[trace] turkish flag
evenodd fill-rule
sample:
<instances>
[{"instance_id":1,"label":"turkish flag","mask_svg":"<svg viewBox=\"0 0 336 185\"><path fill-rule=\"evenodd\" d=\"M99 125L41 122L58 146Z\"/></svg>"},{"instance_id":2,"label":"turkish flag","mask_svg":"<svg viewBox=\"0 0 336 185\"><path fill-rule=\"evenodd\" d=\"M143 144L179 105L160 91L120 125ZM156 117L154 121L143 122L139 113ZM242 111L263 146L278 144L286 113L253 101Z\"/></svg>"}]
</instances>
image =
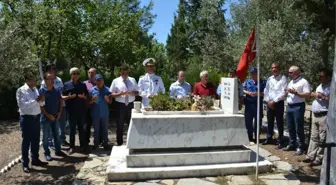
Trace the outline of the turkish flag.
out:
<instances>
[{"instance_id":1,"label":"turkish flag","mask_svg":"<svg viewBox=\"0 0 336 185\"><path fill-rule=\"evenodd\" d=\"M255 59L256 55L255 32L255 28L253 28L252 32L251 32L244 50L242 54L236 70L237 77L239 78L241 82L244 82L245 80L248 69L249 63Z\"/></svg>"}]
</instances>

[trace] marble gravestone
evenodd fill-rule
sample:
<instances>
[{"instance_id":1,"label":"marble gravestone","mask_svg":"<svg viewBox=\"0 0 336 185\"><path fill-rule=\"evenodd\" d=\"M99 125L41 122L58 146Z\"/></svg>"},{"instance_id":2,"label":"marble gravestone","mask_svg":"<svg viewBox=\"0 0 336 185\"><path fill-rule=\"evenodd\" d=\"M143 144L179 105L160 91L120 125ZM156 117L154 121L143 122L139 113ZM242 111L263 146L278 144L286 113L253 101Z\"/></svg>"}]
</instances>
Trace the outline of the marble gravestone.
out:
<instances>
[{"instance_id":1,"label":"marble gravestone","mask_svg":"<svg viewBox=\"0 0 336 185\"><path fill-rule=\"evenodd\" d=\"M239 112L238 101L238 82L236 78L221 78L222 89L221 90L221 108L227 113L236 114Z\"/></svg>"}]
</instances>

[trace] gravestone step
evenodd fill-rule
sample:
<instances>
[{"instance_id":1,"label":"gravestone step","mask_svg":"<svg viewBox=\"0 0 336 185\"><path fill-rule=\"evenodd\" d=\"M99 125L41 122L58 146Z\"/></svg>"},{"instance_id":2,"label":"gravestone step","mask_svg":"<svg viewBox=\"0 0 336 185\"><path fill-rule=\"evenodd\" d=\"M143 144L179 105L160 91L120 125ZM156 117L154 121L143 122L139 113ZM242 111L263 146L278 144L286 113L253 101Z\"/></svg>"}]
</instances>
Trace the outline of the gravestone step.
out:
<instances>
[{"instance_id":1,"label":"gravestone step","mask_svg":"<svg viewBox=\"0 0 336 185\"><path fill-rule=\"evenodd\" d=\"M232 163L249 162L250 160L251 150L244 148L240 147L235 149L201 149L197 150L197 149L192 150L180 151L169 151L158 153L160 152L138 152L126 156L127 162L127 167L159 167L172 166L195 165L222 164Z\"/></svg>"}]
</instances>

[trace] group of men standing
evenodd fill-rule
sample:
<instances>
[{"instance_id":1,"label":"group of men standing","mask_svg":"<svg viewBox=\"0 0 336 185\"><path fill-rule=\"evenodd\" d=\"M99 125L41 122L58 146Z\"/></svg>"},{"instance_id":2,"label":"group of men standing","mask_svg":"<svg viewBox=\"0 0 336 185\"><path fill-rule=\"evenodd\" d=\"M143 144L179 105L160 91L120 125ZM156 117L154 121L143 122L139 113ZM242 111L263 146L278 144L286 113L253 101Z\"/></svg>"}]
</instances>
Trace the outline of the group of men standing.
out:
<instances>
[{"instance_id":1,"label":"group of men standing","mask_svg":"<svg viewBox=\"0 0 336 185\"><path fill-rule=\"evenodd\" d=\"M142 108L150 105L150 98L160 93L165 93L165 87L160 76L155 75L155 59L149 58L143 62L147 73L139 78L138 84L134 78L129 77L129 69L127 65L120 66L120 76L114 80L109 88L105 86L103 76L97 73L95 68L90 68L88 72L89 79L83 82L79 81L80 70L75 67L70 69L71 80L63 84L61 79L56 76L56 66L48 63L40 90L36 90L36 78L32 75L26 75L26 83L18 89L16 94L20 115L20 124L22 131L22 162L24 172L30 173L28 153L30 147L31 153L32 165L46 165L47 163L40 160L38 155L40 135L40 124L43 131L43 147L46 161L52 161L49 148L54 147L56 156L66 157L66 154L61 151L61 145L69 147L68 155L75 153L75 136L77 127L81 152L86 152L90 141L91 127L94 127L94 141L93 149L103 146L105 150L109 150L108 141L109 106L114 98L116 106L117 145L123 145L124 122L129 123L136 96L142 96ZM304 147L304 133L303 128L304 124L305 98L315 97L312 108L313 116L312 135L307 157L303 162L309 162L314 165L320 165L323 151L321 145L325 142L326 134L325 130L329 96L331 73L326 70L320 72L321 85L317 88L315 93L311 93L309 83L301 75L300 69L294 65L288 70L291 81L287 84L287 78L280 72L279 65L275 63L271 65L273 75L266 81L262 81L258 90L256 67L251 69L251 79L246 80L243 85L239 82L238 94L240 107L245 103L245 122L250 141L255 141L256 135L257 105L258 96L261 96L261 107L264 100L267 104L268 129L265 144L271 144L273 140L274 119L276 121L279 133L277 147L286 151L295 150L297 155L302 155ZM176 82L172 83L169 89L171 98L178 99L183 99L191 94L195 95L216 97L216 90L214 85L209 82L209 76L207 71L201 71L200 76L201 81L195 84L192 92L190 84L185 81L185 72L179 71ZM283 139L284 125L283 116L286 96L286 119L290 135L290 143L285 148ZM66 118L70 126L70 143L66 142L65 132ZM217 96L221 93L220 85L217 90ZM235 70L229 76L235 78ZM299 138L298 146L296 142L296 134ZM263 111L260 111L260 117L263 118Z\"/></svg>"},{"instance_id":2,"label":"group of men standing","mask_svg":"<svg viewBox=\"0 0 336 185\"><path fill-rule=\"evenodd\" d=\"M250 141L255 141L257 136L256 128L259 123L261 127L263 115L263 102L267 103L267 121L268 125L267 132L267 138L263 144L265 145L274 143L273 137L274 123L276 121L278 130L277 149L281 149L284 151L296 151L294 155L302 155L305 149L304 116L306 109L306 99L310 98L314 99L312 106L313 117L312 120L311 135L307 155L303 162L309 163L313 166L322 164L323 150L323 145L326 140L326 118L328 111L331 77L331 72L326 69L319 70L319 78L321 83L317 88L315 92L311 92L310 83L301 76L300 68L296 66L291 66L288 71L288 76L292 79L288 82L286 76L280 73L280 67L278 63L273 63L271 67L273 75L266 81L260 80L260 90L258 90L257 69L251 68L251 79L245 80L243 87L245 96L244 100L245 108L245 123ZM286 110L285 116L289 134L289 144L285 147L284 138L284 118L285 106ZM257 123L257 97L260 96L260 122Z\"/></svg>"}]
</instances>

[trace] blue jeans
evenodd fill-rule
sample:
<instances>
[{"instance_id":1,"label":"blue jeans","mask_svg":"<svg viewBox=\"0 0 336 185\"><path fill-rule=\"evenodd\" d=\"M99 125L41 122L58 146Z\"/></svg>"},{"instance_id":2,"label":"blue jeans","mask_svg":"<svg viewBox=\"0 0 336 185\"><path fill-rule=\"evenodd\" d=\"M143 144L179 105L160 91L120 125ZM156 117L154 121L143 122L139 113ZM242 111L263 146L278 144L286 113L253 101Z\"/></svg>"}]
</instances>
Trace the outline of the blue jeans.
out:
<instances>
[{"instance_id":1,"label":"blue jeans","mask_svg":"<svg viewBox=\"0 0 336 185\"><path fill-rule=\"evenodd\" d=\"M94 145L97 147L100 143L100 138L102 138L104 147L105 146L108 145L108 127L109 117L107 116L105 117L97 118L93 118L92 121L94 129ZM101 134L103 135L100 135Z\"/></svg>"},{"instance_id":2,"label":"blue jeans","mask_svg":"<svg viewBox=\"0 0 336 185\"><path fill-rule=\"evenodd\" d=\"M66 123L66 109L64 106L62 110L61 116L58 121L59 123L59 131L60 139L60 143L64 143L62 142L66 141L65 131ZM49 137L50 136L48 139L49 143L52 143L52 130L50 129Z\"/></svg>"},{"instance_id":3,"label":"blue jeans","mask_svg":"<svg viewBox=\"0 0 336 185\"><path fill-rule=\"evenodd\" d=\"M55 151L58 152L60 152L61 151L59 133L59 124L57 120L53 121L49 120L47 118L41 121L43 128L43 142L44 154L46 155L50 155L49 145L49 141L48 138L51 138L50 131L51 129L52 133L52 136L54 140Z\"/></svg>"},{"instance_id":4,"label":"blue jeans","mask_svg":"<svg viewBox=\"0 0 336 185\"><path fill-rule=\"evenodd\" d=\"M35 116L29 115L23 115L21 116L20 117L20 126L22 133L22 144L21 148L22 152L22 163L24 167L28 167L29 161L28 155L29 149L30 147L31 151L31 157L32 161L37 160L38 160L39 156L39 150L40 130L40 115Z\"/></svg>"},{"instance_id":5,"label":"blue jeans","mask_svg":"<svg viewBox=\"0 0 336 185\"><path fill-rule=\"evenodd\" d=\"M290 142L289 144L293 146L296 146L296 134L297 134L299 138L299 142L298 144L299 148L303 149L305 140L304 129L304 117L305 107L305 103L297 103L299 104L287 105L286 114L286 119L290 137Z\"/></svg>"},{"instance_id":6,"label":"blue jeans","mask_svg":"<svg viewBox=\"0 0 336 185\"><path fill-rule=\"evenodd\" d=\"M272 139L273 135L274 127L274 122L276 118L276 120L278 131L278 144L283 144L284 125L284 121L283 117L284 111L284 101L280 101L276 103L275 104L275 110L274 110L267 106L267 121L268 125L267 132L267 140Z\"/></svg>"},{"instance_id":7,"label":"blue jeans","mask_svg":"<svg viewBox=\"0 0 336 185\"><path fill-rule=\"evenodd\" d=\"M245 111L244 116L245 114L245 124L247 129L249 140L253 140L253 132L255 136L255 140L257 137L257 102L255 103L249 103L245 104ZM259 125L261 126L263 115L262 103L260 103L260 116Z\"/></svg>"}]
</instances>

